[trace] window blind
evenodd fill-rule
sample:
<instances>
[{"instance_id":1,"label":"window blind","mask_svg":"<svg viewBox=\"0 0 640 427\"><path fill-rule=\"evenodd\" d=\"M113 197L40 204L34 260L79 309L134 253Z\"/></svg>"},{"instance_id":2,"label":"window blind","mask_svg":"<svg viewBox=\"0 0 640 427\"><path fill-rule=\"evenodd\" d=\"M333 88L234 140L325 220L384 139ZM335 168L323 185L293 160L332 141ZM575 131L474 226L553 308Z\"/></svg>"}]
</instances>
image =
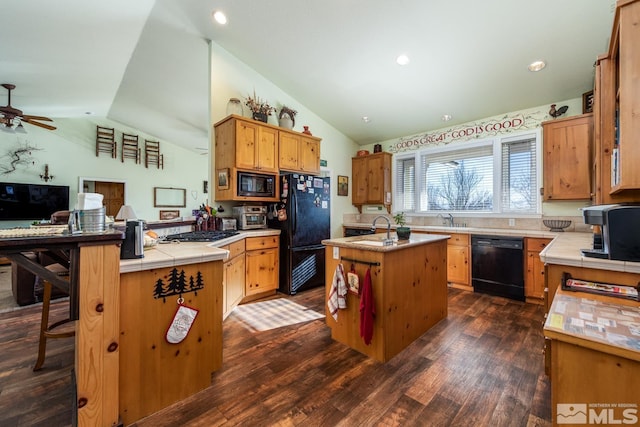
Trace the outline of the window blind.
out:
<instances>
[{"instance_id":1,"label":"window blind","mask_svg":"<svg viewBox=\"0 0 640 427\"><path fill-rule=\"evenodd\" d=\"M448 151L443 153L425 154L421 156L421 187L420 206L421 210L444 210L463 211L467 210L482 211L491 211L493 207L493 153L492 145L486 145L462 150Z\"/></svg>"},{"instance_id":2,"label":"window blind","mask_svg":"<svg viewBox=\"0 0 640 427\"><path fill-rule=\"evenodd\" d=\"M532 138L524 140L507 142L502 144L502 176L501 180L502 186L501 190L502 196L502 212L536 212L538 194L536 190L537 185L536 162L536 139Z\"/></svg>"},{"instance_id":3,"label":"window blind","mask_svg":"<svg viewBox=\"0 0 640 427\"><path fill-rule=\"evenodd\" d=\"M397 160L396 165L396 175L395 179L396 187L396 204L397 210L404 211L414 211L416 206L415 201L416 196L415 181L415 158L410 158Z\"/></svg>"}]
</instances>

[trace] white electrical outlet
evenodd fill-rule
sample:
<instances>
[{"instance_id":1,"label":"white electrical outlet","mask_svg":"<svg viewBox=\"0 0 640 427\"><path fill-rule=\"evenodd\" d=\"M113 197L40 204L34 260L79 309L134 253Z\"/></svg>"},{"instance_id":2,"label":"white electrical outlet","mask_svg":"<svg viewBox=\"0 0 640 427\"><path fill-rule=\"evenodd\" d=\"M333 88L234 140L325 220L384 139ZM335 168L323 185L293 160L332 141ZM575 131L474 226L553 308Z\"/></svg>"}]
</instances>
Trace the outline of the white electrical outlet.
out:
<instances>
[{"instance_id":1,"label":"white electrical outlet","mask_svg":"<svg viewBox=\"0 0 640 427\"><path fill-rule=\"evenodd\" d=\"M338 260L340 258L339 251L339 247L335 247L334 245L333 250L333 259L334 259Z\"/></svg>"},{"instance_id":2,"label":"white electrical outlet","mask_svg":"<svg viewBox=\"0 0 640 427\"><path fill-rule=\"evenodd\" d=\"M514 227L515 225L515 219L511 218L509 220L509 226Z\"/></svg>"}]
</instances>

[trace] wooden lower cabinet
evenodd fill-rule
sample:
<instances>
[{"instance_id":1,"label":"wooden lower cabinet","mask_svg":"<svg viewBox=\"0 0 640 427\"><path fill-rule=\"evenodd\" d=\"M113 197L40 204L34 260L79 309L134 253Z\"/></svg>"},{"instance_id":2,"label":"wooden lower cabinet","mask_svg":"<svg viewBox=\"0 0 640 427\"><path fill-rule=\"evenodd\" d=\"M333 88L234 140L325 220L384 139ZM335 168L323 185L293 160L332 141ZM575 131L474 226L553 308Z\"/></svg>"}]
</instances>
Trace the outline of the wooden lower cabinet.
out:
<instances>
[{"instance_id":1,"label":"wooden lower cabinet","mask_svg":"<svg viewBox=\"0 0 640 427\"><path fill-rule=\"evenodd\" d=\"M246 274L245 261L245 239L239 240L221 248L229 250L229 259L224 262L223 273L223 319L228 316L235 306L237 306L244 296L245 288L245 278Z\"/></svg>"},{"instance_id":2,"label":"wooden lower cabinet","mask_svg":"<svg viewBox=\"0 0 640 427\"><path fill-rule=\"evenodd\" d=\"M463 233L425 233L428 234L445 234L450 236L447 242L447 281L453 287L469 291L474 291L471 282L470 243L470 235Z\"/></svg>"},{"instance_id":3,"label":"wooden lower cabinet","mask_svg":"<svg viewBox=\"0 0 640 427\"><path fill-rule=\"evenodd\" d=\"M473 289L470 282L470 237L468 234L450 233L451 238L448 240L447 249L447 254L448 258L447 267L447 278L451 286L472 291Z\"/></svg>"},{"instance_id":4,"label":"wooden lower cabinet","mask_svg":"<svg viewBox=\"0 0 640 427\"><path fill-rule=\"evenodd\" d=\"M527 302L542 304L544 300L545 281L544 274L544 264L540 259L539 253L550 243L552 239L538 238L525 238L526 256L525 295Z\"/></svg>"},{"instance_id":5,"label":"wooden lower cabinet","mask_svg":"<svg viewBox=\"0 0 640 427\"><path fill-rule=\"evenodd\" d=\"M223 261L209 262L120 274L120 341L119 400L120 416L124 425L129 425L144 417L211 386L211 374L222 366L222 287ZM203 285L196 292L188 291L182 294L186 306L199 310L188 334L182 342L175 344L168 343L165 336L178 310L178 295L158 296L159 289L168 290L185 280L187 284L196 283Z\"/></svg>"},{"instance_id":6,"label":"wooden lower cabinet","mask_svg":"<svg viewBox=\"0 0 640 427\"><path fill-rule=\"evenodd\" d=\"M245 255L246 263L245 290L245 296L248 297L267 292L273 293L277 290L279 283L279 236L267 236L263 237L252 237L246 239L246 251Z\"/></svg>"}]
</instances>

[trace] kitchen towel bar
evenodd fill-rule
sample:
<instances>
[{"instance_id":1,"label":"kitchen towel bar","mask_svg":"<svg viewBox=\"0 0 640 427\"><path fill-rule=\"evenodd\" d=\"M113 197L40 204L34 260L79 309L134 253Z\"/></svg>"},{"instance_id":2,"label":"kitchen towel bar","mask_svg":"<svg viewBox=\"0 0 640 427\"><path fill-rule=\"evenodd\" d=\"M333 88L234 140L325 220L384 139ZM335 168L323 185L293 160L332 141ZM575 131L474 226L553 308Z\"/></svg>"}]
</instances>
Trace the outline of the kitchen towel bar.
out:
<instances>
[{"instance_id":1,"label":"kitchen towel bar","mask_svg":"<svg viewBox=\"0 0 640 427\"><path fill-rule=\"evenodd\" d=\"M375 262L363 261L355 259L344 257L340 257L341 261L346 261L355 263L364 264L371 266L380 266L380 262Z\"/></svg>"}]
</instances>

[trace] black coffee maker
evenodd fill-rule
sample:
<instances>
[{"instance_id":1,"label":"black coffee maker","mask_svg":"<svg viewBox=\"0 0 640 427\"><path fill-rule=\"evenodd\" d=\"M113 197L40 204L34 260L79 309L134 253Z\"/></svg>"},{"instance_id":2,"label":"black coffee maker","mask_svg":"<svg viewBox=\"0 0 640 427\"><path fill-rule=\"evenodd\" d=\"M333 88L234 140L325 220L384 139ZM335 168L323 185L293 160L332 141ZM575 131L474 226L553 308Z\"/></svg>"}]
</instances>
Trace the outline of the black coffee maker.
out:
<instances>
[{"instance_id":1,"label":"black coffee maker","mask_svg":"<svg viewBox=\"0 0 640 427\"><path fill-rule=\"evenodd\" d=\"M601 235L594 234L594 249L582 249L583 256L624 261L640 262L640 205L599 205L582 208L585 223L601 227Z\"/></svg>"},{"instance_id":2,"label":"black coffee maker","mask_svg":"<svg viewBox=\"0 0 640 427\"><path fill-rule=\"evenodd\" d=\"M121 247L121 259L129 259L144 258L144 221L140 220L130 220L126 222L125 237Z\"/></svg>"}]
</instances>

